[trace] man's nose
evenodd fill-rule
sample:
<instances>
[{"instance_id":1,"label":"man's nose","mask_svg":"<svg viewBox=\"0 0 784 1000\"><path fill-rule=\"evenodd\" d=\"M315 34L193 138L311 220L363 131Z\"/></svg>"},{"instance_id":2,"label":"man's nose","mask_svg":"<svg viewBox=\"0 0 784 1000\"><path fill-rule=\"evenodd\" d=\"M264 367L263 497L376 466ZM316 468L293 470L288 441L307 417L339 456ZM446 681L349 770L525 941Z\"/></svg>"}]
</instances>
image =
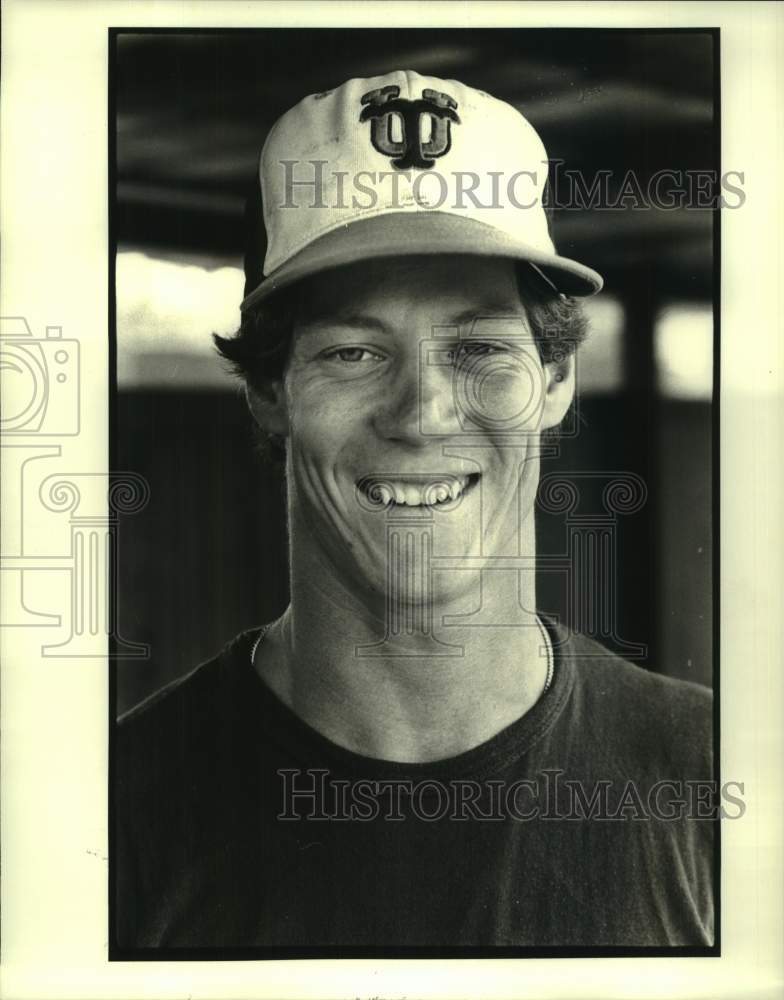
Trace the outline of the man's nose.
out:
<instances>
[{"instance_id":1,"label":"man's nose","mask_svg":"<svg viewBox=\"0 0 784 1000\"><path fill-rule=\"evenodd\" d=\"M421 444L434 437L448 436L459 432L460 426L456 416L452 365L427 363L427 356L409 359L398 367L379 404L376 420L376 427L380 434L390 440L397 440L410 444Z\"/></svg>"}]
</instances>

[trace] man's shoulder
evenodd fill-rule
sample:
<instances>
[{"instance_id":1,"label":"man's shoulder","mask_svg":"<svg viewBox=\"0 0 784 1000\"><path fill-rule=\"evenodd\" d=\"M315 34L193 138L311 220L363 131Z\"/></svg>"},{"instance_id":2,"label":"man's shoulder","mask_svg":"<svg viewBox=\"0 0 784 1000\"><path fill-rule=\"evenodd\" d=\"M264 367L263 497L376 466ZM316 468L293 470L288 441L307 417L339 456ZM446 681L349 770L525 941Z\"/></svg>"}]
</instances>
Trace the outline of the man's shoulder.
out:
<instances>
[{"instance_id":1,"label":"man's shoulder","mask_svg":"<svg viewBox=\"0 0 784 1000\"><path fill-rule=\"evenodd\" d=\"M243 650L250 648L253 632L243 632L226 644L221 651L186 674L172 681L120 716L117 727L117 745L120 753L144 754L160 756L163 743L173 753L198 741L207 743L231 730L233 722L247 700L243 690L248 681L247 671L240 669Z\"/></svg>"},{"instance_id":2,"label":"man's shoulder","mask_svg":"<svg viewBox=\"0 0 784 1000\"><path fill-rule=\"evenodd\" d=\"M569 660L574 679L572 698L575 713L606 746L608 753L619 752L622 746L675 768L698 772L704 778L712 760L714 717L712 691L701 684L665 675L629 661L590 638L580 635L568 635L563 642L560 656Z\"/></svg>"},{"instance_id":3,"label":"man's shoulder","mask_svg":"<svg viewBox=\"0 0 784 1000\"><path fill-rule=\"evenodd\" d=\"M643 699L648 706L655 705L672 711L699 712L710 712L712 704L712 691L701 684L667 675L649 667L630 661L591 638L575 633L568 635L564 634L564 642L560 649L561 656L570 658L576 666L578 677L590 683L590 691L599 698L618 693L633 699Z\"/></svg>"}]
</instances>

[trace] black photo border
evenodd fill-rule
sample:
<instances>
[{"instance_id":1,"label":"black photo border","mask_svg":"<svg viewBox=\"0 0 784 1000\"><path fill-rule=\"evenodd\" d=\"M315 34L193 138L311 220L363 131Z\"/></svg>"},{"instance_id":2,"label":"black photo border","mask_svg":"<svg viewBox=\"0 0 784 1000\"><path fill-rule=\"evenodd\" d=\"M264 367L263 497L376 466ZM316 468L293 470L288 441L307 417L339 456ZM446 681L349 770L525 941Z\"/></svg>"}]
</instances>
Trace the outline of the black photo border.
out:
<instances>
[{"instance_id":1,"label":"black photo border","mask_svg":"<svg viewBox=\"0 0 784 1000\"><path fill-rule=\"evenodd\" d=\"M713 873L715 909L715 937L713 946L629 947L423 946L294 946L121 948L116 943L117 922L115 833L116 711L118 700L117 641L109 636L109 690L108 707L109 757L107 800L108 810L108 958L109 962L216 961L241 961L315 959L393 959L638 958L721 957L721 820L715 819ZM248 35L275 30L319 32L319 27L200 28L134 27L108 28L108 340L108 371L109 475L118 472L118 399L116 305L117 203L117 43L120 35ZM713 773L717 788L721 786L720 757L721 744L720 625L720 582L721 578L720 519L721 210L713 209L713 247L713 379L711 409L711 451L712 589ZM720 28L703 27L522 27L513 29L528 33L641 34L691 34L710 35L713 43L713 169L721 176L721 87ZM117 594L112 592L112 620L117 621ZM494 30L510 31L508 25ZM356 29L344 26L346 33Z\"/></svg>"}]
</instances>

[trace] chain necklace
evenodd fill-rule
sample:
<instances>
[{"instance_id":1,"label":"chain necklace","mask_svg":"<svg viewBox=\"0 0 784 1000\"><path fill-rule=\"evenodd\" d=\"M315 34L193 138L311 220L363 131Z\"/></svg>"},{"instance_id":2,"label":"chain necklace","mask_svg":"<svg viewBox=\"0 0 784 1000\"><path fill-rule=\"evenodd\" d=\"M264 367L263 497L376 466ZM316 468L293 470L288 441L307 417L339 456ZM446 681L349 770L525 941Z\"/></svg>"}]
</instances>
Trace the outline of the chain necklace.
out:
<instances>
[{"instance_id":1,"label":"chain necklace","mask_svg":"<svg viewBox=\"0 0 784 1000\"><path fill-rule=\"evenodd\" d=\"M547 669L544 687L543 694L547 692L552 683L554 672L554 655L551 640L549 634L543 625L537 614L536 619L538 625L545 645L547 660Z\"/></svg>"},{"instance_id":2,"label":"chain necklace","mask_svg":"<svg viewBox=\"0 0 784 1000\"><path fill-rule=\"evenodd\" d=\"M552 683L554 671L554 657L551 639L547 631L544 627L539 616L535 616L544 643L547 659L547 670L543 693L547 692ZM260 643L266 634L270 626L264 625L252 646L250 654L250 662L252 667L255 668L255 660L258 647Z\"/></svg>"},{"instance_id":3,"label":"chain necklace","mask_svg":"<svg viewBox=\"0 0 784 1000\"><path fill-rule=\"evenodd\" d=\"M250 658L251 666L255 668L255 659L257 650L260 643L266 634L270 626L265 624L262 628L251 649Z\"/></svg>"}]
</instances>

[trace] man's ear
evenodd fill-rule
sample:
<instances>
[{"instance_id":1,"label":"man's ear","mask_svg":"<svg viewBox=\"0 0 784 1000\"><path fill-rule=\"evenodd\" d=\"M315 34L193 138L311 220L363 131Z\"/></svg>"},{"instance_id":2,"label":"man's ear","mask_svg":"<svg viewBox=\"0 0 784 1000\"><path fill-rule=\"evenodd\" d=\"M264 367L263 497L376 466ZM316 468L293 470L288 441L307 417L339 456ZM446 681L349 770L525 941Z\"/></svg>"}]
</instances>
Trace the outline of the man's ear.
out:
<instances>
[{"instance_id":1,"label":"man's ear","mask_svg":"<svg viewBox=\"0 0 784 1000\"><path fill-rule=\"evenodd\" d=\"M575 374L574 353L560 360L547 362L544 366L545 380L545 396L540 429L544 430L555 427L563 420L574 398L575 386Z\"/></svg>"},{"instance_id":2,"label":"man's ear","mask_svg":"<svg viewBox=\"0 0 784 1000\"><path fill-rule=\"evenodd\" d=\"M246 398L250 410L255 420L261 429L268 434L283 438L288 435L288 409L283 381L273 380L267 380L253 387L246 382L245 390Z\"/></svg>"}]
</instances>

